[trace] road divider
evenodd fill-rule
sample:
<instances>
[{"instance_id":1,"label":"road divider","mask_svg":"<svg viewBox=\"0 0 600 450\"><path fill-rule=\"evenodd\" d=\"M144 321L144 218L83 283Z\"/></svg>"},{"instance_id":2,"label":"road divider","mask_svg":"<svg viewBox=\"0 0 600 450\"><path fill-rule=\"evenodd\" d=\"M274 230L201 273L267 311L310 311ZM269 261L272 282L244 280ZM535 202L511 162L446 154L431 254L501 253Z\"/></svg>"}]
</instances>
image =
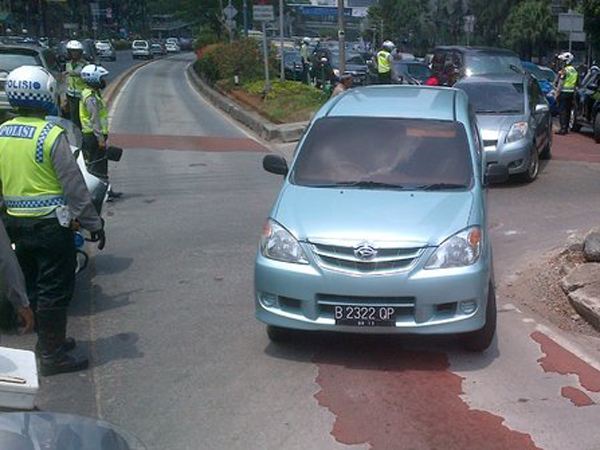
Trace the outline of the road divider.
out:
<instances>
[{"instance_id":1,"label":"road divider","mask_svg":"<svg viewBox=\"0 0 600 450\"><path fill-rule=\"evenodd\" d=\"M199 77L193 68L193 62L186 69L191 85L206 99L231 117L244 125L256 133L263 139L268 141L294 142L299 140L307 126L309 122L302 122L278 125L271 122L261 116L257 113L246 109L231 99L211 87Z\"/></svg>"}]
</instances>

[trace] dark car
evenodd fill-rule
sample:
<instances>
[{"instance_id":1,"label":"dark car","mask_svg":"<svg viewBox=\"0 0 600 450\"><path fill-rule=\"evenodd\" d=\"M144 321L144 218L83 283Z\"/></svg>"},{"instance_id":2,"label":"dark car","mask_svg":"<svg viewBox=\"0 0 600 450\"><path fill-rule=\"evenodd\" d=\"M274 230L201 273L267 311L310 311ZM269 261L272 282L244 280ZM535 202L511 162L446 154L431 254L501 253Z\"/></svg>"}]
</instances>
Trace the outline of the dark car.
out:
<instances>
[{"instance_id":1,"label":"dark car","mask_svg":"<svg viewBox=\"0 0 600 450\"><path fill-rule=\"evenodd\" d=\"M299 51L285 51L284 54L284 64L285 78L289 80L298 81L302 81L303 69L302 58Z\"/></svg>"},{"instance_id":2,"label":"dark car","mask_svg":"<svg viewBox=\"0 0 600 450\"><path fill-rule=\"evenodd\" d=\"M366 62L362 55L358 52L346 51L345 55L346 59L345 69L344 73L352 74L354 79L354 85L366 85L367 81L368 67ZM336 52L332 52L330 62L332 69L334 81L338 80L342 74L339 69L340 65L340 55Z\"/></svg>"},{"instance_id":3,"label":"dark car","mask_svg":"<svg viewBox=\"0 0 600 450\"><path fill-rule=\"evenodd\" d=\"M600 143L600 93L598 89L600 84L600 68L593 66L583 79L575 93L573 111L571 119L571 129L577 132L584 126L589 126L593 128L594 138L597 143Z\"/></svg>"},{"instance_id":4,"label":"dark car","mask_svg":"<svg viewBox=\"0 0 600 450\"><path fill-rule=\"evenodd\" d=\"M435 49L434 55L432 61L432 70L434 75L438 77L440 85L452 86L460 79L464 77L491 75L508 75L524 72L519 56L512 51L504 49L487 47L441 46Z\"/></svg>"},{"instance_id":5,"label":"dark car","mask_svg":"<svg viewBox=\"0 0 600 450\"><path fill-rule=\"evenodd\" d=\"M407 84L424 84L431 76L431 69L424 63L416 61L406 61L400 60L394 62L394 65L397 75L401 77Z\"/></svg>"},{"instance_id":6,"label":"dark car","mask_svg":"<svg viewBox=\"0 0 600 450\"><path fill-rule=\"evenodd\" d=\"M535 77L550 106L551 113L554 115L558 115L558 106L554 94L554 86L553 84L556 78L556 74L549 68L539 66L531 62L522 61L522 65L525 71Z\"/></svg>"}]
</instances>

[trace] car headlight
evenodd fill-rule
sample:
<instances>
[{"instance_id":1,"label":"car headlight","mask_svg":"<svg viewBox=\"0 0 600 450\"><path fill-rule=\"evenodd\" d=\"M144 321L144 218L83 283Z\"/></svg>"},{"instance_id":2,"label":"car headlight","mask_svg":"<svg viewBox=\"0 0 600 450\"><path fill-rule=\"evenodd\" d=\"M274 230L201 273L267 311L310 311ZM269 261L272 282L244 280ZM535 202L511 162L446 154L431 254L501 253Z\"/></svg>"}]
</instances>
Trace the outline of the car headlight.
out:
<instances>
[{"instance_id":1,"label":"car headlight","mask_svg":"<svg viewBox=\"0 0 600 450\"><path fill-rule=\"evenodd\" d=\"M506 143L514 142L524 138L526 136L528 129L528 122L517 122L512 125L506 137Z\"/></svg>"},{"instance_id":2,"label":"car headlight","mask_svg":"<svg viewBox=\"0 0 600 450\"><path fill-rule=\"evenodd\" d=\"M466 229L456 234L449 238L441 244L430 258L424 269L437 269L463 267L473 265L479 258L482 252L483 240L482 228L475 226Z\"/></svg>"},{"instance_id":3,"label":"car headlight","mask_svg":"<svg viewBox=\"0 0 600 450\"><path fill-rule=\"evenodd\" d=\"M340 72L339 69L333 69L333 72L336 77L339 77L340 76Z\"/></svg>"},{"instance_id":4,"label":"car headlight","mask_svg":"<svg viewBox=\"0 0 600 450\"><path fill-rule=\"evenodd\" d=\"M283 227L273 220L268 219L264 226L260 243L261 252L264 257L275 260L293 263L308 264L308 260L305 255L299 243L295 237Z\"/></svg>"}]
</instances>

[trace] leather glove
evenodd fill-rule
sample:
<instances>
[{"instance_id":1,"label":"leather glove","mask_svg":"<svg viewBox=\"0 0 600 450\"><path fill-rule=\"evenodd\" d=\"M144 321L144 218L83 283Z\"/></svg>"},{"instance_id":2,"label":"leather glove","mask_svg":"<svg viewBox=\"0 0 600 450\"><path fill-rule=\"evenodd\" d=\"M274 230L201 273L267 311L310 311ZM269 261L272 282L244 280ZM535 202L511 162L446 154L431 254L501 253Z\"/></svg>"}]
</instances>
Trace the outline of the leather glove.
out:
<instances>
[{"instance_id":1,"label":"leather glove","mask_svg":"<svg viewBox=\"0 0 600 450\"><path fill-rule=\"evenodd\" d=\"M106 237L104 229L104 219L102 219L102 228L99 230L91 233L91 240L95 242L98 242L98 248L99 250L103 250L105 246L106 242Z\"/></svg>"}]
</instances>

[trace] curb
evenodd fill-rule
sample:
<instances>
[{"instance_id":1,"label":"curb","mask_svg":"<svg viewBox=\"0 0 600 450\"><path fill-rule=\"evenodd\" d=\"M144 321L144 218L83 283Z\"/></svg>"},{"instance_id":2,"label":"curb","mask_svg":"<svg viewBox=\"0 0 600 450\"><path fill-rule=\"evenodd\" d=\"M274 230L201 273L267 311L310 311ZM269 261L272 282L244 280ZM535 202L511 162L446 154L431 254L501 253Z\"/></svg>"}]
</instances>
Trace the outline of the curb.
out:
<instances>
[{"instance_id":1,"label":"curb","mask_svg":"<svg viewBox=\"0 0 600 450\"><path fill-rule=\"evenodd\" d=\"M186 70L192 84L200 94L213 104L224 112L256 133L264 140L269 141L294 142L300 140L309 122L301 122L279 125L273 124L258 114L242 107L237 103L217 91L211 87L199 77L193 68L193 63L188 66Z\"/></svg>"}]
</instances>

